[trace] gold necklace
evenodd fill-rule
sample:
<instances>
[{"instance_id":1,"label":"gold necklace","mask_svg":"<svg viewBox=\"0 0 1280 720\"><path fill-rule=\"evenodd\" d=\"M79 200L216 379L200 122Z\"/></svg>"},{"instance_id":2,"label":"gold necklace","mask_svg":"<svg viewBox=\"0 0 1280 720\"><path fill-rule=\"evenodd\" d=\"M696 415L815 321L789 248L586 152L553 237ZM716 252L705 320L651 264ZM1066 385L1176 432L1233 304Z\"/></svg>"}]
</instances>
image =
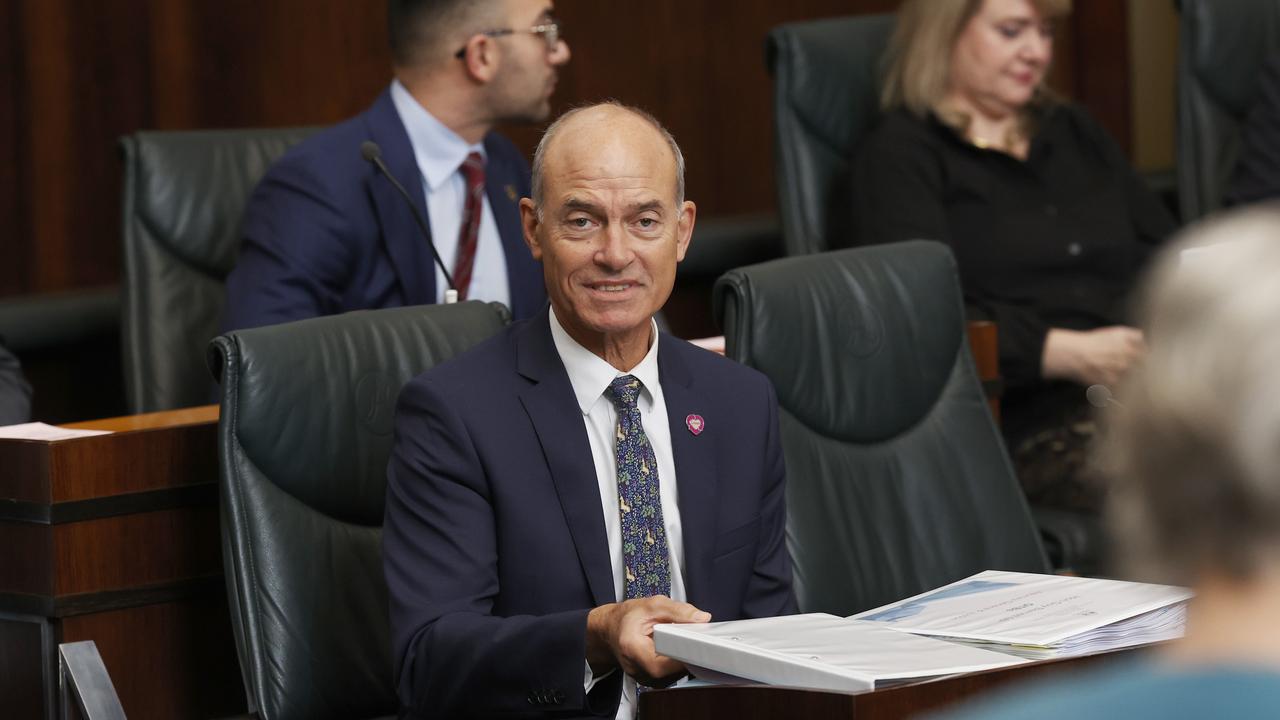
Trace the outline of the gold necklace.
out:
<instances>
[{"instance_id":1,"label":"gold necklace","mask_svg":"<svg viewBox=\"0 0 1280 720\"><path fill-rule=\"evenodd\" d=\"M970 136L971 143L976 147L986 150L996 150L1004 152L1011 152L1018 142L1018 134L1015 129L1011 129L1006 132L1003 142L996 142L984 137L975 135Z\"/></svg>"}]
</instances>

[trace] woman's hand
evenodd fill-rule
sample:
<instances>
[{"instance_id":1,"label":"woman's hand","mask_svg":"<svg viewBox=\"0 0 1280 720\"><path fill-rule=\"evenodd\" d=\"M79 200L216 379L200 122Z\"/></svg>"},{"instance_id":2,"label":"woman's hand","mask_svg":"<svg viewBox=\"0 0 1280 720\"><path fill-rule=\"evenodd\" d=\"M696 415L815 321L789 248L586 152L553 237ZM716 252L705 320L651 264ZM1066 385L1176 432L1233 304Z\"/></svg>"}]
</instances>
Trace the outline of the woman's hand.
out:
<instances>
[{"instance_id":1,"label":"woman's hand","mask_svg":"<svg viewBox=\"0 0 1280 720\"><path fill-rule=\"evenodd\" d=\"M1131 365L1146 350L1141 330L1126 326L1110 326L1082 332L1052 327L1047 335L1042 358L1042 375L1047 379L1065 379L1087 386L1095 384L1114 386Z\"/></svg>"}]
</instances>

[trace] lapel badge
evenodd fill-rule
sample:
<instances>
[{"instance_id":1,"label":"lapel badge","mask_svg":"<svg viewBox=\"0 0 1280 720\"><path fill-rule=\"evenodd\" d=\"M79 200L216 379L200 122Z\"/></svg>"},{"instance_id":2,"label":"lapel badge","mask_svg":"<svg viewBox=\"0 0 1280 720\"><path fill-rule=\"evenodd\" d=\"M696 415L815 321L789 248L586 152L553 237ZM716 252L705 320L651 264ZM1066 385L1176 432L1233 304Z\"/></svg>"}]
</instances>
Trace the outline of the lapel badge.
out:
<instances>
[{"instance_id":1,"label":"lapel badge","mask_svg":"<svg viewBox=\"0 0 1280 720\"><path fill-rule=\"evenodd\" d=\"M702 416L695 414L689 414L686 418L686 425L689 431L695 436L697 436L701 434L705 428L705 421Z\"/></svg>"},{"instance_id":2,"label":"lapel badge","mask_svg":"<svg viewBox=\"0 0 1280 720\"><path fill-rule=\"evenodd\" d=\"M505 187L505 191L509 199L513 202L517 202L519 198L516 190L515 186L511 184L507 184Z\"/></svg>"}]
</instances>

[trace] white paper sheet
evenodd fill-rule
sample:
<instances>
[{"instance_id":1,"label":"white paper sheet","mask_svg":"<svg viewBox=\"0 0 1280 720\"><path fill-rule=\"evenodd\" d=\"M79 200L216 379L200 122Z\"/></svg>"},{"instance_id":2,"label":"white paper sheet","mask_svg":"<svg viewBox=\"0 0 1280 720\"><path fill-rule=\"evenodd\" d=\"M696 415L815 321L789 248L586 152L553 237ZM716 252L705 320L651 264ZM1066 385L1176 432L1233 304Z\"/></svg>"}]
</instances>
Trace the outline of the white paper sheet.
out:
<instances>
[{"instance_id":1,"label":"white paper sheet","mask_svg":"<svg viewBox=\"0 0 1280 720\"><path fill-rule=\"evenodd\" d=\"M877 623L889 628L917 634L1048 648L1074 637L1187 600L1193 595L1187 588L1099 579L996 571L986 571L947 586L856 615L851 618ZM1123 647L1143 642L1125 642L1126 637L1114 637L1108 647ZM1176 628L1160 635L1159 639L1181 636L1181 622ZM1142 629L1143 621L1118 630L1134 633ZM1169 619L1163 616L1154 616L1158 623Z\"/></svg>"},{"instance_id":2,"label":"white paper sheet","mask_svg":"<svg viewBox=\"0 0 1280 720\"><path fill-rule=\"evenodd\" d=\"M770 684L843 691L869 690L886 681L936 676L1016 665L1024 660L978 648L920 637L827 614L800 615L705 624L656 625L653 632L657 652L698 668L707 668L718 674Z\"/></svg>"},{"instance_id":3,"label":"white paper sheet","mask_svg":"<svg viewBox=\"0 0 1280 720\"><path fill-rule=\"evenodd\" d=\"M111 431L61 428L40 422L27 423L5 426L0 426L0 439L18 439L51 441L106 434L110 434Z\"/></svg>"}]
</instances>

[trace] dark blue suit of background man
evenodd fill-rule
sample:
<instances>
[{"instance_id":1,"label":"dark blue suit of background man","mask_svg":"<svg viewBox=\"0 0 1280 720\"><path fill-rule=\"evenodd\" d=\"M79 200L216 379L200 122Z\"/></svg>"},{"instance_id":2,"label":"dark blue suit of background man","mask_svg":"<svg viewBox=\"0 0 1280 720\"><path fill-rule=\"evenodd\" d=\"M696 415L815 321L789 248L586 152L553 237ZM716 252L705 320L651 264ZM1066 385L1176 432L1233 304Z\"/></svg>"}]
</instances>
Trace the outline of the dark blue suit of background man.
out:
<instances>
[{"instance_id":1,"label":"dark blue suit of background man","mask_svg":"<svg viewBox=\"0 0 1280 720\"><path fill-rule=\"evenodd\" d=\"M682 664L656 654L651 636L654 623L723 620L794 613L790 564L785 545L784 471L773 386L756 371L658 332L651 318L669 295L694 226L695 206L683 200L683 165L677 145L653 118L629 108L608 103L570 112L549 128L534 159L533 198L521 201L526 241L543 266L551 307L408 383L398 402L383 538L398 689L408 717L632 717L636 683L661 686L685 673ZM660 505L661 513L634 544L624 539ZM636 498L655 490L662 498L643 507ZM642 418L644 441L623 417ZM642 385L641 399L620 397Z\"/></svg>"},{"instance_id":2,"label":"dark blue suit of background man","mask_svg":"<svg viewBox=\"0 0 1280 720\"><path fill-rule=\"evenodd\" d=\"M408 201L361 153L366 140L377 144L390 173L402 184L430 228L446 225L450 236L432 238L454 275L465 193L461 165L470 150L484 157L483 216L475 258L476 289L470 299L506 299L516 319L534 315L546 301L540 270L522 241L518 201L529 193L529 165L513 144L490 129L502 122L540 122L548 116L557 69L570 58L546 0L391 0L388 11L396 80L365 113L304 140L272 166L252 194L242 222L242 242L236 266L227 279L224 331L350 311L437 302L443 293L428 240L418 228ZM432 186L427 161L449 162Z\"/></svg>"}]
</instances>

